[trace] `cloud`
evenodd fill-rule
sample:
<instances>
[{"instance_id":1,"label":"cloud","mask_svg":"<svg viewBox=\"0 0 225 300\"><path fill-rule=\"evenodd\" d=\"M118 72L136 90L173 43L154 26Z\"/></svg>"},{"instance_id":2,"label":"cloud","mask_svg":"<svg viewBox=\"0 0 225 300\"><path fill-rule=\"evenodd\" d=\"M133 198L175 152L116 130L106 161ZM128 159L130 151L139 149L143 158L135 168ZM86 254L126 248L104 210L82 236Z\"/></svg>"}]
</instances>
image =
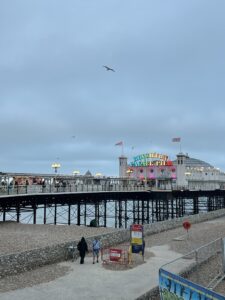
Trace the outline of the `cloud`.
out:
<instances>
[{"instance_id":1,"label":"cloud","mask_svg":"<svg viewBox=\"0 0 225 300\"><path fill-rule=\"evenodd\" d=\"M172 137L182 136L182 150L193 157L205 160L225 170L225 163L223 156L225 145L223 141L224 131L224 90L225 60L224 1L211 2L199 1L128 1L69 1L64 2L51 0L34 2L23 0L10 2L5 0L0 3L0 33L1 37L0 60L0 136L1 140L0 171L34 172L51 173L51 163L60 157L62 173L71 173L74 168L83 171L100 172L107 175L118 175L118 158L121 149L114 146L115 142L123 139L125 152L130 158L134 154L130 150L134 145L136 154L153 150L173 156L180 150L171 141ZM115 69L115 73L106 71L102 65L109 65Z\"/></svg>"}]
</instances>

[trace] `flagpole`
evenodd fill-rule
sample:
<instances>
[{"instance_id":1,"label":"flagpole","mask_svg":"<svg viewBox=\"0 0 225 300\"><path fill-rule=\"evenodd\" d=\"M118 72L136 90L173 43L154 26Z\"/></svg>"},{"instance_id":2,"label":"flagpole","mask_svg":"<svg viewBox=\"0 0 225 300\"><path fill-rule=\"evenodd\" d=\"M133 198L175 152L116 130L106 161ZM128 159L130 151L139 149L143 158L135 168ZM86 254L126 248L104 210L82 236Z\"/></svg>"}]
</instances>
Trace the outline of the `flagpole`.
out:
<instances>
[{"instance_id":1,"label":"flagpole","mask_svg":"<svg viewBox=\"0 0 225 300\"><path fill-rule=\"evenodd\" d=\"M122 151L121 156L125 155L124 154L124 146L123 141L119 141L121 142L118 142L114 145L117 146L121 146L121 153Z\"/></svg>"},{"instance_id":2,"label":"flagpole","mask_svg":"<svg viewBox=\"0 0 225 300\"><path fill-rule=\"evenodd\" d=\"M172 138L172 142L179 142L180 154L182 150L181 145L181 138L179 137L175 137L177 138Z\"/></svg>"}]
</instances>

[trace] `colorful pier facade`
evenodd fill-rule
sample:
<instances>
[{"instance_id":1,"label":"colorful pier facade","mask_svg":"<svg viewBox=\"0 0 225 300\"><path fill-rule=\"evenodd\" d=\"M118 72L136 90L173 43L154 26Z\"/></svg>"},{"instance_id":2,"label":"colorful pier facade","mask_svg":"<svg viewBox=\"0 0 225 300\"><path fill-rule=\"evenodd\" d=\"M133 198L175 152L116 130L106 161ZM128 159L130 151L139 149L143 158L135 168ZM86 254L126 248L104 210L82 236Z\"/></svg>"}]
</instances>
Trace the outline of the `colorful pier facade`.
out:
<instances>
[{"instance_id":1,"label":"colorful pier facade","mask_svg":"<svg viewBox=\"0 0 225 300\"><path fill-rule=\"evenodd\" d=\"M205 189L203 190L225 189L225 173L221 171L217 168L201 160L189 157L189 154L178 153L175 161L171 161L166 154L152 153L146 153L134 157L132 161L128 163L127 157L123 156L119 157L119 174L121 178L125 178L136 179L142 185L157 189L183 189L198 190Z\"/></svg>"}]
</instances>

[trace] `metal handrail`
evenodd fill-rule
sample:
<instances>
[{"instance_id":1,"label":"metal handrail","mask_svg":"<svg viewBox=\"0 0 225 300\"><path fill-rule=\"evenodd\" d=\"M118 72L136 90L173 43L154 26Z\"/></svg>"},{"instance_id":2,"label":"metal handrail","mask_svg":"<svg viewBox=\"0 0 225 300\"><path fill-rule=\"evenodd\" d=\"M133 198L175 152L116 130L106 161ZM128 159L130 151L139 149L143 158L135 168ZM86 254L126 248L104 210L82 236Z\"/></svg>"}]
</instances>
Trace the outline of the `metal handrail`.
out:
<instances>
[{"instance_id":1,"label":"metal handrail","mask_svg":"<svg viewBox=\"0 0 225 300\"><path fill-rule=\"evenodd\" d=\"M182 255L175 259L167 263L162 265L161 268L165 268L164 267L173 263L179 260L188 256L190 256L190 255L195 253L195 254L200 250L204 248L221 240L222 242L222 238L218 238L218 239L212 241L197 248L183 255Z\"/></svg>"},{"instance_id":2,"label":"metal handrail","mask_svg":"<svg viewBox=\"0 0 225 300\"><path fill-rule=\"evenodd\" d=\"M93 192L116 192L139 191L143 191L147 190L145 186L132 185L128 185L124 186L117 184L110 185L80 184L63 186L55 185L51 185L27 185L1 186L0 189L0 196L11 195L32 194L59 193L70 193Z\"/></svg>"}]
</instances>

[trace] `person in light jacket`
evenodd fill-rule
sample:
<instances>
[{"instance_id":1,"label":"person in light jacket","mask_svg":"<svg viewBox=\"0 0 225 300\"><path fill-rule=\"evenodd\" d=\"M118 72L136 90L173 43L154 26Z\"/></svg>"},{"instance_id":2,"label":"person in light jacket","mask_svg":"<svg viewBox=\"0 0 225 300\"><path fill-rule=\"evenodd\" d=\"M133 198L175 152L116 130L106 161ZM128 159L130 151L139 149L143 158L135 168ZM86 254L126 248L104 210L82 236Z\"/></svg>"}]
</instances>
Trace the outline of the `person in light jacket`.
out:
<instances>
[{"instance_id":1,"label":"person in light jacket","mask_svg":"<svg viewBox=\"0 0 225 300\"><path fill-rule=\"evenodd\" d=\"M93 241L92 246L93 250L92 248L93 256L93 264L95 264L95 257L97 260L97 264L99 261L99 255L100 249L101 247L100 242L96 237Z\"/></svg>"}]
</instances>

